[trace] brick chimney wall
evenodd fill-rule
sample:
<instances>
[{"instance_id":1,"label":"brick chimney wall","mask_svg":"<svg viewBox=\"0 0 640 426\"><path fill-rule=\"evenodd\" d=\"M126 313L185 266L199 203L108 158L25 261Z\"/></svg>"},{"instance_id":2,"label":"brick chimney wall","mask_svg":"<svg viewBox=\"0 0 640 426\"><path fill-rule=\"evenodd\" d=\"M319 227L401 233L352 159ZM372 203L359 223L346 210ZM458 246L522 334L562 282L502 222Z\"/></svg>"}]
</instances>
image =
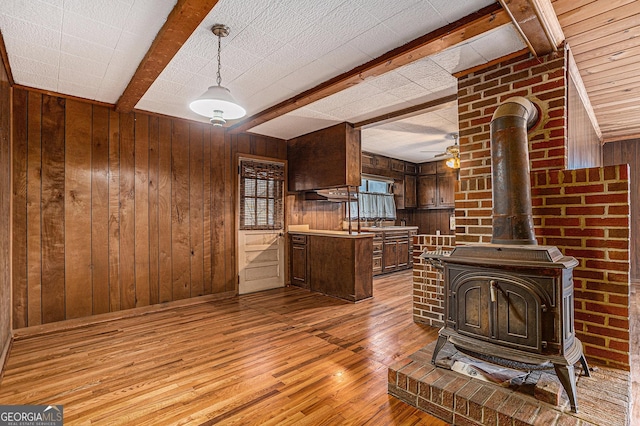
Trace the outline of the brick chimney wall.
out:
<instances>
[{"instance_id":1,"label":"brick chimney wall","mask_svg":"<svg viewBox=\"0 0 640 426\"><path fill-rule=\"evenodd\" d=\"M456 196L456 244L491 242L492 223L491 161L489 124L496 107L511 96L526 96L538 105L541 113L540 123L529 133L535 232L540 244L557 246L564 254L576 257L580 263L574 272L576 331L584 346L588 360L629 370L629 225L628 174L626 166L567 170L567 52L561 49L557 54L536 58L527 53L460 76L458 82L458 97L461 162L460 182Z\"/></svg>"}]
</instances>

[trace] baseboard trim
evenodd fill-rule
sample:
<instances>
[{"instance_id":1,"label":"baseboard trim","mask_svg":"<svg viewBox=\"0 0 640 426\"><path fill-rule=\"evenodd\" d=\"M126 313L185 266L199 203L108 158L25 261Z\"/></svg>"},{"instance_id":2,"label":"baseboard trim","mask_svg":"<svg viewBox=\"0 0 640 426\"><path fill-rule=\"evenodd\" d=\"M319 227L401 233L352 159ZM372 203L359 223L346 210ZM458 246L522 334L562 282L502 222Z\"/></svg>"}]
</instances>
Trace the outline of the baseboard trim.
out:
<instances>
[{"instance_id":1,"label":"baseboard trim","mask_svg":"<svg viewBox=\"0 0 640 426\"><path fill-rule=\"evenodd\" d=\"M3 349L2 347L2 352L0 355L0 382L1 384L4 374L6 365L9 355L13 342L13 335L10 335L4 345Z\"/></svg>"},{"instance_id":2,"label":"baseboard trim","mask_svg":"<svg viewBox=\"0 0 640 426\"><path fill-rule=\"evenodd\" d=\"M220 293L212 295L207 295L141 307L120 311L95 315L87 317L60 321L53 323L21 328L13 331L13 340L21 340L62 331L85 327L91 325L144 315L169 309L206 303L208 302L232 298L237 295L235 291Z\"/></svg>"}]
</instances>

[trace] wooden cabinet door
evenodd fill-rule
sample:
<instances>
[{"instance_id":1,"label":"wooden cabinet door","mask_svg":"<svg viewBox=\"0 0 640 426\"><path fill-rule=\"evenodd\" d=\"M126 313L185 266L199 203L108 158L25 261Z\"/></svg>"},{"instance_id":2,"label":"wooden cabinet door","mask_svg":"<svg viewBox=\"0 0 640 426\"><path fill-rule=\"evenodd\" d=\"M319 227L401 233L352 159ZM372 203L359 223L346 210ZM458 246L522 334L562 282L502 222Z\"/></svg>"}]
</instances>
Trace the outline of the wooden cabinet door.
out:
<instances>
[{"instance_id":1,"label":"wooden cabinet door","mask_svg":"<svg viewBox=\"0 0 640 426\"><path fill-rule=\"evenodd\" d=\"M417 190L418 206L420 208L432 208L436 206L437 202L437 179L436 175L426 175L418 177L418 186Z\"/></svg>"},{"instance_id":2,"label":"wooden cabinet door","mask_svg":"<svg viewBox=\"0 0 640 426\"><path fill-rule=\"evenodd\" d=\"M384 241L383 258L383 272L386 272L394 270L397 268L398 260L398 250L396 241Z\"/></svg>"},{"instance_id":3,"label":"wooden cabinet door","mask_svg":"<svg viewBox=\"0 0 640 426\"><path fill-rule=\"evenodd\" d=\"M375 168L382 170L390 170L391 166L391 159L388 157L376 155L374 155Z\"/></svg>"},{"instance_id":4,"label":"wooden cabinet door","mask_svg":"<svg viewBox=\"0 0 640 426\"><path fill-rule=\"evenodd\" d=\"M361 163L362 167L372 168L375 167L375 162L374 155L372 154L367 153L363 152L361 155Z\"/></svg>"},{"instance_id":5,"label":"wooden cabinet door","mask_svg":"<svg viewBox=\"0 0 640 426\"><path fill-rule=\"evenodd\" d=\"M438 206L443 207L455 207L455 192L456 176L455 172L447 172L449 173L438 174L437 179L437 202Z\"/></svg>"},{"instance_id":6,"label":"wooden cabinet door","mask_svg":"<svg viewBox=\"0 0 640 426\"><path fill-rule=\"evenodd\" d=\"M405 189L403 180L394 180L393 189L394 198L397 209L406 209L405 196Z\"/></svg>"},{"instance_id":7,"label":"wooden cabinet door","mask_svg":"<svg viewBox=\"0 0 640 426\"><path fill-rule=\"evenodd\" d=\"M309 288L309 283L307 277L307 253L306 246L302 245L292 245L292 256L291 263L292 261L291 278L292 284L294 284L305 288Z\"/></svg>"},{"instance_id":8,"label":"wooden cabinet door","mask_svg":"<svg viewBox=\"0 0 640 426\"><path fill-rule=\"evenodd\" d=\"M405 209L417 207L417 194L416 190L417 182L416 176L412 175L405 175L404 180L404 207Z\"/></svg>"},{"instance_id":9,"label":"wooden cabinet door","mask_svg":"<svg viewBox=\"0 0 640 426\"><path fill-rule=\"evenodd\" d=\"M405 171L405 165L404 161L396 159L391 159L390 162L391 170L394 171L404 173Z\"/></svg>"},{"instance_id":10,"label":"wooden cabinet door","mask_svg":"<svg viewBox=\"0 0 640 426\"><path fill-rule=\"evenodd\" d=\"M409 243L408 239L406 240L401 240L397 242L397 268L405 268L409 263Z\"/></svg>"}]
</instances>

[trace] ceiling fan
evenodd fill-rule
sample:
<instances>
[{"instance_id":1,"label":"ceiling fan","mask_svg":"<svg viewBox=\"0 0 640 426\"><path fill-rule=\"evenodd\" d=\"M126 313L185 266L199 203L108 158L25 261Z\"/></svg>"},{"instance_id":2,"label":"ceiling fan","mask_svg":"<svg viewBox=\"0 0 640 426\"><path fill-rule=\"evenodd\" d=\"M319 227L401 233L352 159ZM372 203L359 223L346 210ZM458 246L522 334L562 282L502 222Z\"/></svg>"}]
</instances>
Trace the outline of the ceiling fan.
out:
<instances>
[{"instance_id":1,"label":"ceiling fan","mask_svg":"<svg viewBox=\"0 0 640 426\"><path fill-rule=\"evenodd\" d=\"M454 169L460 169L460 151L458 142L459 134L457 133L451 133L446 136L449 139L454 139L454 144L447 147L444 152L441 152L433 156L435 157L433 158L446 156L448 158L446 162L447 166ZM433 151L420 151L423 152L435 152Z\"/></svg>"}]
</instances>

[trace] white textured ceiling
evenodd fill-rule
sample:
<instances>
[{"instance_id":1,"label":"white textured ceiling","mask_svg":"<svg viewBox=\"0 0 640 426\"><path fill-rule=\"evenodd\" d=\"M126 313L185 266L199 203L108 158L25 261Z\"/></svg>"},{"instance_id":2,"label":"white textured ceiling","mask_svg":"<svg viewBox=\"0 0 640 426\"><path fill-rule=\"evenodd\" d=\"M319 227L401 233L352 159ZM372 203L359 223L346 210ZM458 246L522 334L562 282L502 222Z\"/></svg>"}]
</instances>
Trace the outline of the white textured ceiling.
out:
<instances>
[{"instance_id":1,"label":"white textured ceiling","mask_svg":"<svg viewBox=\"0 0 640 426\"><path fill-rule=\"evenodd\" d=\"M138 103L138 109L207 122L189 110L188 103L215 83L217 38L209 30L214 23L224 23L232 29L230 35L222 40L222 82L251 115L351 69L411 40L430 32L494 2L490 0L325 0L268 0L262 1L220 0ZM0 26L5 42L14 79L17 84L110 103L117 101L176 1L172 0L1 0L0 5ZM504 26L459 46L360 84L252 129L253 132L285 138L296 136L342 121L356 121L417 104L456 92L452 73L525 47L511 26ZM416 142L409 136L397 132L388 147L378 142L376 151L393 156L393 149ZM450 116L446 121L451 125L421 123L431 127L442 126L447 134L457 129ZM424 115L423 120L438 120L444 117ZM364 149L368 148L367 130L363 139ZM412 155L403 147L403 158Z\"/></svg>"},{"instance_id":2,"label":"white textured ceiling","mask_svg":"<svg viewBox=\"0 0 640 426\"><path fill-rule=\"evenodd\" d=\"M177 0L0 0L0 26L7 50L13 77L17 84L110 103L115 103L122 93Z\"/></svg>"}]
</instances>

